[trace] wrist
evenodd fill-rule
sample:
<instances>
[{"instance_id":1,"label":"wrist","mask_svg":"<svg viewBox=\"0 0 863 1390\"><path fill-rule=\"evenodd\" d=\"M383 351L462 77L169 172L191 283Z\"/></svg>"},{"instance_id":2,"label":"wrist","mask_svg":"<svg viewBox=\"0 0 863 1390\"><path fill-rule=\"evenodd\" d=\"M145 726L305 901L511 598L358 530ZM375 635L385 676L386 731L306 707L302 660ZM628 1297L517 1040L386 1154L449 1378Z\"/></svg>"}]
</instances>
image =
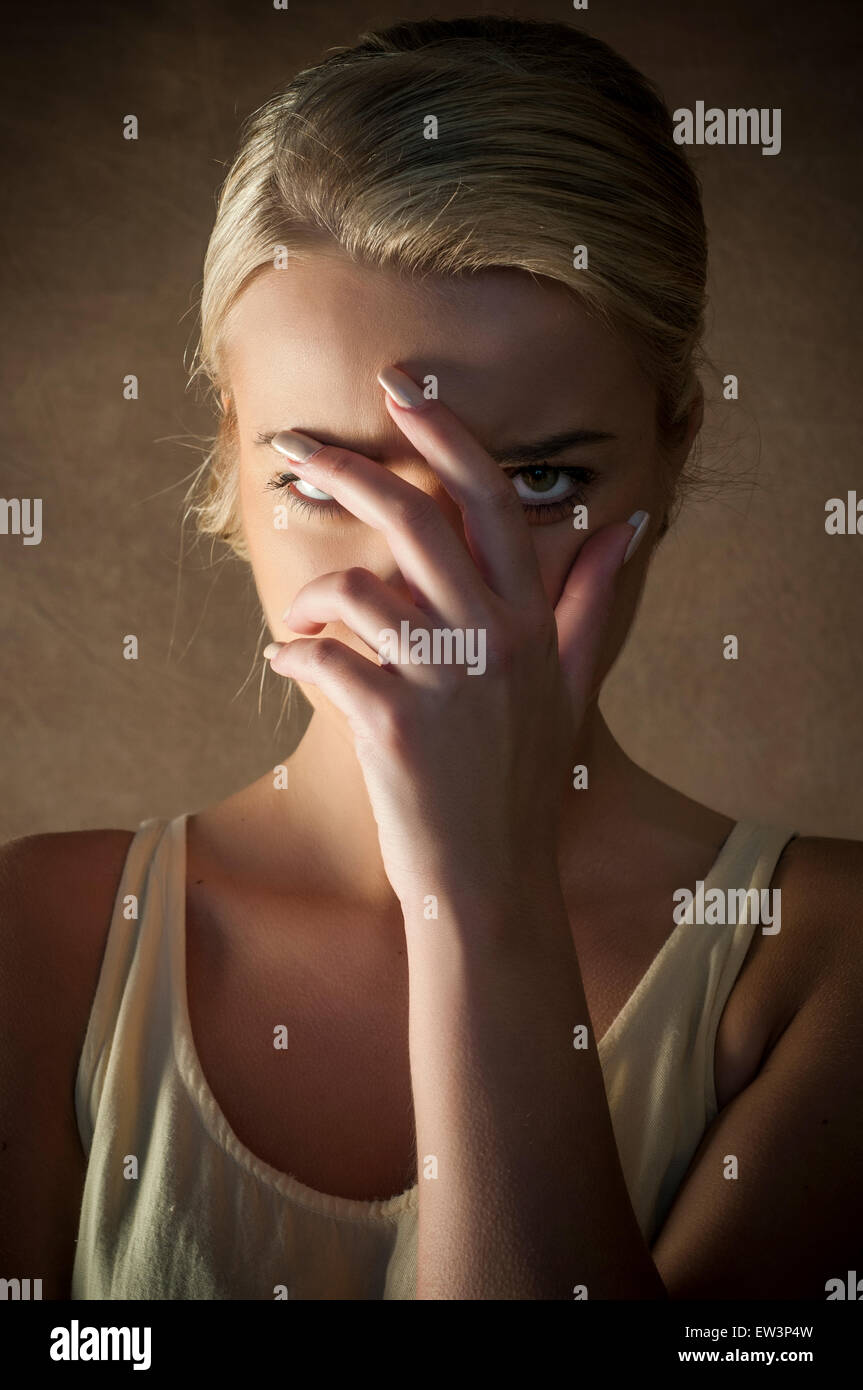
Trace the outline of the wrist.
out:
<instances>
[{"instance_id":1,"label":"wrist","mask_svg":"<svg viewBox=\"0 0 863 1390\"><path fill-rule=\"evenodd\" d=\"M475 870L456 873L451 865L439 876L429 875L427 882L414 881L409 890L399 894L406 930L409 935L416 931L427 936L429 926L436 923L438 929L459 936L465 935L472 941L504 942L535 941L545 930L555 936L563 927L570 942L568 916L556 863L534 861L528 865L521 859L511 870L493 875Z\"/></svg>"}]
</instances>

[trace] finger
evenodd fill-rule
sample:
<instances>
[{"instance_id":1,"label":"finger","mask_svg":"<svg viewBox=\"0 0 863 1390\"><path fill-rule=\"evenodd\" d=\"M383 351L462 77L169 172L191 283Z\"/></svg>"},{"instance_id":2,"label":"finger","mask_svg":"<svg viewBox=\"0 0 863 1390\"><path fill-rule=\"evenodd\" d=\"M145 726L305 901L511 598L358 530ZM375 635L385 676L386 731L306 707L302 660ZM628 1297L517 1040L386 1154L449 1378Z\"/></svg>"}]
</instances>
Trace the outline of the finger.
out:
<instances>
[{"instance_id":1,"label":"finger","mask_svg":"<svg viewBox=\"0 0 863 1390\"><path fill-rule=\"evenodd\" d=\"M430 605L440 616L466 624L486 587L467 549L430 496L386 468L357 453L332 446L325 446L298 431L282 431L273 437L272 447L293 461L298 476L332 496L354 516L384 534L392 554L415 599Z\"/></svg>"},{"instance_id":2,"label":"finger","mask_svg":"<svg viewBox=\"0 0 863 1390\"><path fill-rule=\"evenodd\" d=\"M637 537L641 540L649 523L648 513L635 513L636 523L613 523L594 533L582 546L570 571L555 609L560 662L571 696L579 707L588 698L603 638L614 601L617 579L631 543Z\"/></svg>"},{"instance_id":3,"label":"finger","mask_svg":"<svg viewBox=\"0 0 863 1390\"><path fill-rule=\"evenodd\" d=\"M315 636L330 622L342 622L376 654L380 654L385 631L402 634L402 623L407 623L410 632L428 629L428 616L394 592L378 575L360 566L319 576L308 583L299 591L283 620L292 631Z\"/></svg>"},{"instance_id":4,"label":"finger","mask_svg":"<svg viewBox=\"0 0 863 1390\"><path fill-rule=\"evenodd\" d=\"M461 421L445 404L438 400L427 400L415 382L398 368L389 367L378 374L378 380L385 389L389 415L440 478L447 491L461 510L466 537L476 564L492 590L506 600L520 606L541 605L545 599L536 553L524 515L512 482Z\"/></svg>"},{"instance_id":5,"label":"finger","mask_svg":"<svg viewBox=\"0 0 863 1390\"><path fill-rule=\"evenodd\" d=\"M266 649L268 654L276 645L279 649L269 658L271 667L276 673L319 688L349 719L355 731L367 730L383 712L392 696L392 675L388 668L378 666L358 652L335 639L321 637L317 638L299 638L284 644L272 644Z\"/></svg>"}]
</instances>

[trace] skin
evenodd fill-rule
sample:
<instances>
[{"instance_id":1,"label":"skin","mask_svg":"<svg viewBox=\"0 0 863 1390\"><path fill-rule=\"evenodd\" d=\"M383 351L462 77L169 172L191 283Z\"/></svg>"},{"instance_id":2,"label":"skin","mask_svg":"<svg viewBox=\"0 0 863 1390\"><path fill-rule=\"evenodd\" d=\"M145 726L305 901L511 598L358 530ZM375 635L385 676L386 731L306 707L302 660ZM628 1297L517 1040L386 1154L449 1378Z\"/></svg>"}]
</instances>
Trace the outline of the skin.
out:
<instances>
[{"instance_id":1,"label":"skin","mask_svg":"<svg viewBox=\"0 0 863 1390\"><path fill-rule=\"evenodd\" d=\"M492 272L461 285L417 285L321 255L260 277L237 304L229 330L230 392L239 422L242 523L261 602L279 649L272 668L299 681L316 714L292 764L294 796L266 797L267 820L252 817L255 836L289 838L298 832L298 806L317 875L386 919L407 948L411 1085L418 1153L436 1155L447 1180L420 1184L418 1297L561 1297L580 1281L597 1297L665 1297L666 1287L638 1231L618 1164L597 1055L589 1051L575 1086L563 1041L589 1012L580 960L601 961L614 935L602 902L619 903L620 844L634 843L645 894L706 872L733 824L649 779L619 750L598 710L597 695L631 625L671 479L685 461L700 414L674 456L662 457L655 431L656 395L631 346L593 320L557 286L510 272ZM588 531L574 531L569 515L535 526L490 454L578 427L615 437L554 459L591 466ZM407 617L412 626L482 626L488 633L491 671L476 681L452 667L376 667L376 634ZM321 447L307 464L276 461L301 479L292 488L337 498L339 517L302 512L281 531L273 526L272 451L254 438L272 431L295 431ZM376 382L395 363L416 383L434 375L444 400L405 411ZM626 518L641 508L652 520L640 547L625 568ZM536 1151L547 1156L542 1195L533 1206L510 1196L531 1190ZM590 768L590 795L565 795L570 768L581 761ZM739 1078L768 1041L764 1032L739 1049ZM592 1008L598 1037L623 1003L618 995L608 1013ZM431 893L440 914L432 932L422 910ZM773 1028L791 1007L774 993ZM524 1131L516 1118L524 1109L543 1116ZM488 1098L484 1125L475 1118L479 1093ZM573 1250L592 1252L574 1272ZM500 1177L489 1194L486 1172Z\"/></svg>"},{"instance_id":2,"label":"skin","mask_svg":"<svg viewBox=\"0 0 863 1390\"><path fill-rule=\"evenodd\" d=\"M572 1050L573 1024L589 1021L594 1042L604 1034L672 929L671 893L707 875L734 822L651 778L613 740L596 699L632 623L668 492L700 423L697 411L676 454L663 457L655 433L656 396L631 344L599 325L556 285L500 270L460 283L413 283L318 253L257 277L238 300L228 324L224 404L238 414L240 511L262 608L279 650L272 668L299 681L315 715L288 763L288 789L275 790L271 773L188 820L187 946L190 1017L203 1070L236 1135L258 1156L317 1190L363 1199L390 1196L415 1181L418 1154L438 1157L439 1180L419 1183L418 1298L570 1298L577 1283L593 1298L824 1297L824 1280L850 1270L863 1217L856 1179L863 1142L858 1101L863 1055L859 1014L861 847L853 842L799 838L785 851L772 884L782 889L782 933L755 937L717 1032L715 1071L719 1109L651 1250L639 1232L619 1167L596 1049ZM0 1196L9 1263L46 1269L48 1298L67 1286L83 1168L71 1112L56 1100L70 1089L128 833L29 837L0 857L7 928L0 960L0 1008L9 1154ZM587 532L573 529L571 513L532 526L492 453L574 428L610 432L614 440L572 448L553 462L591 468ZM452 667L380 668L368 642L404 615L415 625L482 627L488 632L488 671L478 678ZM275 527L273 478L299 469L256 434L295 430L323 445L303 484L337 497L337 517L287 509L287 527ZM395 366L416 382L435 375L441 399L413 412L391 402L377 374ZM51 1058L52 1080L40 1093L15 1081L30 1038ZM257 1042L261 1018L289 1018L294 1070ZM622 565L636 510L651 514L640 548ZM58 942L49 925L72 902L75 928ZM573 764L589 766L589 792L571 791ZM726 1154L740 1156L741 1182L722 1178ZM39 992L55 1002L49 1018L26 1003ZM26 1148L39 1134L41 1169Z\"/></svg>"},{"instance_id":3,"label":"skin","mask_svg":"<svg viewBox=\"0 0 863 1390\"><path fill-rule=\"evenodd\" d=\"M585 494L591 523L587 532L573 530L570 507L555 524L534 525L529 533L548 603L556 602L583 540L611 524L621 525L639 508L652 514L648 533L619 583L594 667L592 692L597 693L627 634L635 612L665 496L654 431L655 393L630 350L587 317L558 287L509 272L495 272L454 293L444 282L427 291L385 275L360 274L339 258L319 256L308 262L293 262L291 277L265 273L243 294L230 321L229 380L240 433L240 505L255 581L270 631L279 641L296 637L283 618L289 603L312 578L359 568L377 575L395 595L411 600L383 530L360 523L348 512L337 520L291 513L287 531L274 528L273 505L286 499L266 486L294 464L255 442L257 432L293 428L324 442L367 449L395 476L431 497L457 537L461 530L459 506L421 453L390 415L375 374L389 361L437 375L452 413L491 450L581 427L615 434L616 441L571 449L556 461L594 469L599 477ZM304 819L328 882L381 907L392 902L392 888L379 851L378 832L347 715L319 686L300 680L304 695L323 718L314 720L291 764L293 778L303 779ZM576 878L595 880L597 843L587 844L579 827L647 794L648 779L618 751L593 700L581 720L578 746L594 768L603 762L588 812L571 798L566 813L569 870ZM329 622L326 635L368 657L370 649L342 620ZM708 812L702 821L711 845L731 823ZM334 793L321 805L311 786L322 768ZM616 835L602 845L610 882L616 877ZM667 466L671 475L683 465L689 439ZM501 332L504 323L517 323L517 332ZM621 531L616 540L625 545L632 531ZM680 826L689 808L680 802Z\"/></svg>"}]
</instances>

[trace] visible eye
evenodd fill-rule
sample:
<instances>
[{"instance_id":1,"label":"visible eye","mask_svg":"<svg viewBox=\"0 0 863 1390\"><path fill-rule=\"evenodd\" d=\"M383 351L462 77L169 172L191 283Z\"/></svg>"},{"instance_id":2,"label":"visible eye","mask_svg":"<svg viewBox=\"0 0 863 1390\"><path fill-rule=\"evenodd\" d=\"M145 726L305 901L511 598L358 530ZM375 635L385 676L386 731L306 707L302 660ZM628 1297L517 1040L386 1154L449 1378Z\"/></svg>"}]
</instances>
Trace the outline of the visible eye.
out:
<instances>
[{"instance_id":1,"label":"visible eye","mask_svg":"<svg viewBox=\"0 0 863 1390\"><path fill-rule=\"evenodd\" d=\"M291 505L314 514L325 514L340 510L339 505L332 496L313 487L309 482L289 473L279 473L267 483L266 488L285 492Z\"/></svg>"},{"instance_id":2,"label":"visible eye","mask_svg":"<svg viewBox=\"0 0 863 1390\"><path fill-rule=\"evenodd\" d=\"M305 480L292 478L296 491L302 495L309 498L321 500L334 500L331 495L317 489Z\"/></svg>"},{"instance_id":3,"label":"visible eye","mask_svg":"<svg viewBox=\"0 0 863 1390\"><path fill-rule=\"evenodd\" d=\"M517 494L525 500L545 502L556 501L569 496L572 486L574 474L585 475L591 471L581 468L565 468L541 464L524 467L510 474L516 484ZM522 493L518 487L519 482L527 489ZM581 481L586 481L583 475Z\"/></svg>"},{"instance_id":4,"label":"visible eye","mask_svg":"<svg viewBox=\"0 0 863 1390\"><path fill-rule=\"evenodd\" d=\"M573 503L583 503L585 499L585 488L597 478L595 470L581 466L554 466L543 463L507 470L515 486L517 494L522 502L529 524L538 524L560 520L570 515Z\"/></svg>"},{"instance_id":5,"label":"visible eye","mask_svg":"<svg viewBox=\"0 0 863 1390\"><path fill-rule=\"evenodd\" d=\"M515 485L517 494L522 502L528 522L532 525L554 522L571 516L572 504L585 501L584 488L597 478L595 470L581 466L554 466L546 464L520 466L505 470ZM343 510L334 497L313 487L310 483L288 472L280 472L266 484L267 488L285 493L291 505L316 516L339 514Z\"/></svg>"}]
</instances>

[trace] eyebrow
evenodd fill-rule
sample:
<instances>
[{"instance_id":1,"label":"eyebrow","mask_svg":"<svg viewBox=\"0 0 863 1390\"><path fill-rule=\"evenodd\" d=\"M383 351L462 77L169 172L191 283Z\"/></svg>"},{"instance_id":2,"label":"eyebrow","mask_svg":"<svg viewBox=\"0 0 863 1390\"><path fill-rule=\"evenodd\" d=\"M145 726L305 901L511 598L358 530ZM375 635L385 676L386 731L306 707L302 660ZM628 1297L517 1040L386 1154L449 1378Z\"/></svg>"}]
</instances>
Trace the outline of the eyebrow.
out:
<instances>
[{"instance_id":1,"label":"eyebrow","mask_svg":"<svg viewBox=\"0 0 863 1390\"><path fill-rule=\"evenodd\" d=\"M609 432L587 429L578 429L561 432L537 441L517 443L501 448L487 450L490 457L499 464L527 464L543 462L571 448L589 444L602 443L616 440L617 436ZM256 433L254 442L256 446L269 447L273 439L281 430L263 430ZM382 462L372 451L361 446L352 450L376 462ZM327 440L318 433L313 436L323 444L333 443L338 447L345 447L340 443Z\"/></svg>"},{"instance_id":2,"label":"eyebrow","mask_svg":"<svg viewBox=\"0 0 863 1390\"><path fill-rule=\"evenodd\" d=\"M573 447L590 444L612 441L617 437L609 432L583 429L559 433L537 441L525 443L515 443L502 449L486 451L498 463L518 463L527 464L544 461Z\"/></svg>"}]
</instances>

